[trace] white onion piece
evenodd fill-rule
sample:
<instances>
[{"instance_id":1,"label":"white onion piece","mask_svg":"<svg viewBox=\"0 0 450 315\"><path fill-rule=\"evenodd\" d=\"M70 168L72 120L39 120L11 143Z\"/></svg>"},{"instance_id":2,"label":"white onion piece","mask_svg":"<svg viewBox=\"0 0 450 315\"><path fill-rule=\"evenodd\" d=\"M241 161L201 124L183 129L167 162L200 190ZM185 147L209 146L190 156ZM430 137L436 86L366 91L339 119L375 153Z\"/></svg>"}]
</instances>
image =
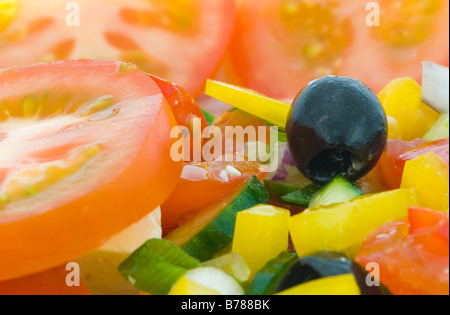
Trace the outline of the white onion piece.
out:
<instances>
[{"instance_id":1,"label":"white onion piece","mask_svg":"<svg viewBox=\"0 0 450 315\"><path fill-rule=\"evenodd\" d=\"M221 270L211 267L201 267L199 268L191 269L184 275L189 279L203 286L217 291L222 295L244 295L244 290L240 285L232 276L225 272Z\"/></svg>"},{"instance_id":2,"label":"white onion piece","mask_svg":"<svg viewBox=\"0 0 450 315\"><path fill-rule=\"evenodd\" d=\"M442 114L449 112L449 68L434 63L428 62L423 62L422 94L422 100L431 107L437 111Z\"/></svg>"}]
</instances>

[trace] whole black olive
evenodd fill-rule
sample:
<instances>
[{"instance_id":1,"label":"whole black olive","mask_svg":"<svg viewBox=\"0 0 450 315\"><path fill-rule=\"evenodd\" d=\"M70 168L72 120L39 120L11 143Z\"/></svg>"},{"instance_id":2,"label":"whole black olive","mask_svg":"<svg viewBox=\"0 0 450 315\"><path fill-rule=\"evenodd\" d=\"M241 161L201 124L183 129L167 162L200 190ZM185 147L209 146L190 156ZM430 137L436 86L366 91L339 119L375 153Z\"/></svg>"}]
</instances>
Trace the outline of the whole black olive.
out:
<instances>
[{"instance_id":1,"label":"whole black olive","mask_svg":"<svg viewBox=\"0 0 450 315\"><path fill-rule=\"evenodd\" d=\"M388 129L386 116L383 108L376 94L358 80L340 76L326 76L312 82L302 90L293 102L286 127L289 147L296 166L303 175L315 183L324 184L330 181L336 176L340 174L351 181L357 180L364 176L376 165L386 146Z\"/></svg>"}]
</instances>

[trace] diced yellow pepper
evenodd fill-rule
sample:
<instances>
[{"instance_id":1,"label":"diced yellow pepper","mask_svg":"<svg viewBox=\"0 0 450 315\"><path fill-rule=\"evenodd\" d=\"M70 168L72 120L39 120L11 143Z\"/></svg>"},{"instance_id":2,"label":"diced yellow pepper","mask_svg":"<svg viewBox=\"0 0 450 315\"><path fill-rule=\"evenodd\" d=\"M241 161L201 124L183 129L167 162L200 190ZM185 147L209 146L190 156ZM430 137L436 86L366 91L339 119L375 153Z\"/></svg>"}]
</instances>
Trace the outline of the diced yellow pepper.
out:
<instances>
[{"instance_id":1,"label":"diced yellow pepper","mask_svg":"<svg viewBox=\"0 0 450 315\"><path fill-rule=\"evenodd\" d=\"M357 283L353 275L351 274L344 274L346 275L341 275L323 278L316 280L311 281L298 285L283 291L276 294L278 295L361 295L361 292Z\"/></svg>"},{"instance_id":2,"label":"diced yellow pepper","mask_svg":"<svg viewBox=\"0 0 450 315\"><path fill-rule=\"evenodd\" d=\"M18 12L19 8L19 4L17 0L0 0L0 31L3 31L7 29L16 16Z\"/></svg>"},{"instance_id":3,"label":"diced yellow pepper","mask_svg":"<svg viewBox=\"0 0 450 315\"><path fill-rule=\"evenodd\" d=\"M251 90L216 81L208 80L206 86L205 93L210 96L248 113L282 128L286 128L287 119L291 106L290 104L273 99Z\"/></svg>"},{"instance_id":4,"label":"diced yellow pepper","mask_svg":"<svg viewBox=\"0 0 450 315\"><path fill-rule=\"evenodd\" d=\"M422 138L425 134L438 119L440 115L421 100L421 87L416 81L408 77L396 79L390 82L378 95L387 115L397 120L399 129L401 132L401 139L408 141L418 138Z\"/></svg>"},{"instance_id":5,"label":"diced yellow pepper","mask_svg":"<svg viewBox=\"0 0 450 315\"><path fill-rule=\"evenodd\" d=\"M388 222L397 220L407 217L407 211L409 207L417 204L417 198L414 189L401 189L397 190L359 197L350 201L333 205L308 209L301 213L291 217L289 221L290 234L297 253L301 257L314 253L318 251L327 250L341 252L347 252L352 251L361 244L370 233L380 226Z\"/></svg>"},{"instance_id":6,"label":"diced yellow pepper","mask_svg":"<svg viewBox=\"0 0 450 315\"><path fill-rule=\"evenodd\" d=\"M220 295L220 293L215 290L202 285L192 280L185 276L182 276L174 285L170 291L168 295Z\"/></svg>"},{"instance_id":7,"label":"diced yellow pepper","mask_svg":"<svg viewBox=\"0 0 450 315\"><path fill-rule=\"evenodd\" d=\"M244 260L247 264L251 271L250 279L252 279L261 268L271 259L275 257L281 252L287 250L289 233L288 228L288 221L290 217L290 213L288 210L266 205L259 205L248 210L242 211L237 214L235 230L232 248L232 253L240 253Z\"/></svg>"},{"instance_id":8,"label":"diced yellow pepper","mask_svg":"<svg viewBox=\"0 0 450 315\"><path fill-rule=\"evenodd\" d=\"M433 152L429 152L414 159L406 162L402 179L401 188L414 188L417 194L419 205L436 210L437 210L446 212L449 206L449 167L443 160L443 159Z\"/></svg>"}]
</instances>

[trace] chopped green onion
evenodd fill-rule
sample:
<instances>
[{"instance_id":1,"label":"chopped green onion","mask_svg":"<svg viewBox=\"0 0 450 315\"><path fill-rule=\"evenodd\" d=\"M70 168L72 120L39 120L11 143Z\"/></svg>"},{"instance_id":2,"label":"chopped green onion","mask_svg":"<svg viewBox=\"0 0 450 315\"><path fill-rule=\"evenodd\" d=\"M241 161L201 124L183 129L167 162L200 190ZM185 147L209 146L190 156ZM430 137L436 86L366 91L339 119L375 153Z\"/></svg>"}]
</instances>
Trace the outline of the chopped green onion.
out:
<instances>
[{"instance_id":1,"label":"chopped green onion","mask_svg":"<svg viewBox=\"0 0 450 315\"><path fill-rule=\"evenodd\" d=\"M154 295L164 295L168 293L175 282L189 270L200 266L200 262L169 241L161 239L151 239L139 248L119 266L119 271L121 275L137 288L147 293Z\"/></svg>"},{"instance_id":2,"label":"chopped green onion","mask_svg":"<svg viewBox=\"0 0 450 315\"><path fill-rule=\"evenodd\" d=\"M202 108L201 109L206 119L209 126L211 126L215 119L215 117L207 111Z\"/></svg>"},{"instance_id":3,"label":"chopped green onion","mask_svg":"<svg viewBox=\"0 0 450 315\"><path fill-rule=\"evenodd\" d=\"M283 201L288 202L297 206L302 207L308 207L311 199L319 190L321 188L316 185L312 184L301 189L283 196L281 198Z\"/></svg>"}]
</instances>

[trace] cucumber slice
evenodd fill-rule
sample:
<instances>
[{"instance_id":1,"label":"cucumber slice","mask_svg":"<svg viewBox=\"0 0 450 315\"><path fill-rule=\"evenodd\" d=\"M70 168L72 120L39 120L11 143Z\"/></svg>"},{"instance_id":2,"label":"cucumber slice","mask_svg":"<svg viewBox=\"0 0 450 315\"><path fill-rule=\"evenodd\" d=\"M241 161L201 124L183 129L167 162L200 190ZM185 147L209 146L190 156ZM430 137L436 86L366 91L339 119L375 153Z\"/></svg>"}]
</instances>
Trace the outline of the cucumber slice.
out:
<instances>
[{"instance_id":1,"label":"cucumber slice","mask_svg":"<svg viewBox=\"0 0 450 315\"><path fill-rule=\"evenodd\" d=\"M189 270L200 266L200 262L197 259L193 258L169 241L160 239L151 239L139 248L120 265L118 269L121 275L133 285L142 291L154 295L164 295L168 293L175 282Z\"/></svg>"},{"instance_id":2,"label":"cucumber slice","mask_svg":"<svg viewBox=\"0 0 450 315\"><path fill-rule=\"evenodd\" d=\"M338 175L329 183L321 188L311 199L309 205L309 209L318 206L324 206L342 202L348 201L364 194L355 186L351 182L341 175Z\"/></svg>"},{"instance_id":3,"label":"cucumber slice","mask_svg":"<svg viewBox=\"0 0 450 315\"><path fill-rule=\"evenodd\" d=\"M260 204L267 204L270 200L269 194L257 177L253 176L243 187L225 200L216 205L206 209L190 221L179 228L171 232L166 238L181 248L192 256L203 262L212 259L215 255L223 250L231 243L233 238L237 212L248 209Z\"/></svg>"},{"instance_id":4,"label":"cucumber slice","mask_svg":"<svg viewBox=\"0 0 450 315\"><path fill-rule=\"evenodd\" d=\"M423 138L428 142L430 142L442 139L449 138L449 113L445 113L447 114L442 114L438 120L430 129Z\"/></svg>"},{"instance_id":5,"label":"cucumber slice","mask_svg":"<svg viewBox=\"0 0 450 315\"><path fill-rule=\"evenodd\" d=\"M271 260L257 273L252 282L248 288L246 292L247 295L271 295L276 293L279 283L286 273L291 267L298 259L296 252L286 251L281 253L276 257Z\"/></svg>"}]
</instances>

